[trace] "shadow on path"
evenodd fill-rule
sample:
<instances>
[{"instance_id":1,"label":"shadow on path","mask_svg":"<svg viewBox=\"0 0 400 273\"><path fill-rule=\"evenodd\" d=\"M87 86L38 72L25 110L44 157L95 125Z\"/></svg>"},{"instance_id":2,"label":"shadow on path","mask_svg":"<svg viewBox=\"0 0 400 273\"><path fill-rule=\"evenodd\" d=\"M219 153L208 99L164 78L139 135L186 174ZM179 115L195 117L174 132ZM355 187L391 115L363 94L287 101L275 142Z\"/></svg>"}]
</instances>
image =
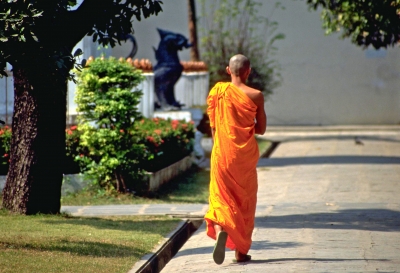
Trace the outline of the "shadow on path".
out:
<instances>
[{"instance_id":1,"label":"shadow on path","mask_svg":"<svg viewBox=\"0 0 400 273\"><path fill-rule=\"evenodd\" d=\"M265 263L281 263L293 261L295 262L298 261L304 261L323 262L333 262L352 261L365 261L365 259L345 259L337 258L339 259L321 258L282 258L278 259L254 259L247 263L254 263L258 264ZM384 259L368 259L368 261L388 261L390 260Z\"/></svg>"},{"instance_id":2,"label":"shadow on path","mask_svg":"<svg viewBox=\"0 0 400 273\"><path fill-rule=\"evenodd\" d=\"M256 217L256 227L261 228L294 229L306 228L311 229L336 229L359 230L394 232L400 232L400 211L396 211L385 209L348 209L331 212L327 212L304 214L276 215L260 217ZM284 211L286 209L278 208L280 212ZM289 210L293 211L293 207Z\"/></svg>"},{"instance_id":3,"label":"shadow on path","mask_svg":"<svg viewBox=\"0 0 400 273\"><path fill-rule=\"evenodd\" d=\"M257 167L280 167L296 165L307 165L330 164L376 164L380 165L387 164L393 164L397 165L400 164L400 157L376 156L367 156L341 155L336 156L316 156L294 157L268 158L260 158Z\"/></svg>"},{"instance_id":4,"label":"shadow on path","mask_svg":"<svg viewBox=\"0 0 400 273\"><path fill-rule=\"evenodd\" d=\"M339 135L339 132L337 135L315 136L303 135L292 137L288 136L288 137L283 136L283 141L282 139L281 143L289 142L302 141L316 141L337 140L341 140L348 141L346 140L354 141L355 137L356 137L362 141L382 141L387 142L400 143L400 139L398 138L399 134L397 131L397 135L393 135L393 137L391 137L379 135L379 132L376 133L376 135L369 135L371 134L366 135L361 132L345 135ZM268 140L268 137L264 137L267 138Z\"/></svg>"},{"instance_id":5,"label":"shadow on path","mask_svg":"<svg viewBox=\"0 0 400 273\"><path fill-rule=\"evenodd\" d=\"M272 243L268 241L253 241L251 248L251 249L255 250L266 249L275 249L290 248L297 247L303 245L302 243L292 242L286 242ZM198 247L191 249L187 249L179 251L178 256L192 255L203 254L211 254L213 251L214 247L210 246L206 246L208 247ZM213 239L208 238L206 239L209 239L211 243Z\"/></svg>"}]
</instances>

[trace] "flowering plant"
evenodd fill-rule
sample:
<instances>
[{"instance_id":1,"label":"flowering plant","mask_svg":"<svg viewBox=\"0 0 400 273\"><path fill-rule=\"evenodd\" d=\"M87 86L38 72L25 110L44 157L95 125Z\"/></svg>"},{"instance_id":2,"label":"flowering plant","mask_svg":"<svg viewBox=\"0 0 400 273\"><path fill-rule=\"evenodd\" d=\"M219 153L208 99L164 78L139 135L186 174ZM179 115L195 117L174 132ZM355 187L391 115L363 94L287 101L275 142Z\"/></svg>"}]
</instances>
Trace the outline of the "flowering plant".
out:
<instances>
[{"instance_id":1,"label":"flowering plant","mask_svg":"<svg viewBox=\"0 0 400 273\"><path fill-rule=\"evenodd\" d=\"M0 139L1 143L0 150L1 161L0 168L0 174L1 174L5 175L8 171L9 160L11 145L11 138L12 134L11 132L11 128L6 125L5 127L0 128Z\"/></svg>"},{"instance_id":2,"label":"flowering plant","mask_svg":"<svg viewBox=\"0 0 400 273\"><path fill-rule=\"evenodd\" d=\"M182 120L167 120L159 118L155 118L151 119L143 119L135 125L135 131L140 135L140 142L144 144L146 148L145 153L145 160L140 163L141 168L147 171L156 171L173 163L190 154L193 148L194 130L194 126L193 122L186 122Z\"/></svg>"}]
</instances>

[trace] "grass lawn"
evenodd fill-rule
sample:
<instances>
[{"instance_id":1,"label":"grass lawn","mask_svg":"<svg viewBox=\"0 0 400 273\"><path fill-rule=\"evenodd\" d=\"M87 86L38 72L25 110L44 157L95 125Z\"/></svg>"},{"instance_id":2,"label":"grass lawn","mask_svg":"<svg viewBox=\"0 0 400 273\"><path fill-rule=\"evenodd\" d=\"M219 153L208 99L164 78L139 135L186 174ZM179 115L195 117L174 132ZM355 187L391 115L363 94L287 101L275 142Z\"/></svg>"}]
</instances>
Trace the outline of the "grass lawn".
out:
<instances>
[{"instance_id":1,"label":"grass lawn","mask_svg":"<svg viewBox=\"0 0 400 273\"><path fill-rule=\"evenodd\" d=\"M12 215L4 210L0 210L0 273L17 272L21 273L42 272L70 272L94 272L99 273L126 272L144 255L152 250L157 243L177 226L180 220L163 217L152 217L136 216L95 218L88 218L72 217L65 215L51 216L47 215L25 216Z\"/></svg>"}]
</instances>

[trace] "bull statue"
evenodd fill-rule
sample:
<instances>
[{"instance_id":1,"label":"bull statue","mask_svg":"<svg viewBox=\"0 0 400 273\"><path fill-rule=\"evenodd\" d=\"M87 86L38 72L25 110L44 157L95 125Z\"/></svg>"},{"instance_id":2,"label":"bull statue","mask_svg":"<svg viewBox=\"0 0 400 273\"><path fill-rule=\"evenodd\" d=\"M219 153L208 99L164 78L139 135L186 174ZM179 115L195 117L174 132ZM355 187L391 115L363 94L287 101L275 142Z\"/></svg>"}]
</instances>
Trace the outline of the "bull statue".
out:
<instances>
[{"instance_id":1,"label":"bull statue","mask_svg":"<svg viewBox=\"0 0 400 273\"><path fill-rule=\"evenodd\" d=\"M175 84L181 76L183 69L178 56L178 51L192 46L183 35L159 29L158 30L161 40L157 49L153 48L155 52L155 56L157 63L153 69L155 80L154 80L156 96L157 96L156 109L167 111L176 110L180 110L183 105L176 101L174 91Z\"/></svg>"}]
</instances>

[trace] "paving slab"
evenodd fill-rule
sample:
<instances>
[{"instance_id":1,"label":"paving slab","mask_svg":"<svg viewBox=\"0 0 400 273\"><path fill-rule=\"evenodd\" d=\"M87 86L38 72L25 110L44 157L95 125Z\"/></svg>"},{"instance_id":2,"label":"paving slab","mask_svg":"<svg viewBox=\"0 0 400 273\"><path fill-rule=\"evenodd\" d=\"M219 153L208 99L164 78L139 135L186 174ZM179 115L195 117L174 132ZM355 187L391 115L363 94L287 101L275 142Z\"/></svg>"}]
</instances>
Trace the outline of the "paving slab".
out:
<instances>
[{"instance_id":1,"label":"paving slab","mask_svg":"<svg viewBox=\"0 0 400 273\"><path fill-rule=\"evenodd\" d=\"M223 265L216 265L212 259L213 241L206 236L204 223L161 272L347 272L400 272L400 132L397 127L369 130L364 127L352 130L318 130L312 131L278 130L268 133L264 137L281 143L270 158L261 159L258 166L259 187L258 202L252 248L249 253L252 257L252 261L242 264L233 264L234 251L227 251Z\"/></svg>"},{"instance_id":2,"label":"paving slab","mask_svg":"<svg viewBox=\"0 0 400 273\"><path fill-rule=\"evenodd\" d=\"M157 215L186 216L182 218L193 216L202 217L208 209L208 205L202 204L141 204L137 205L107 205L85 206L64 206L61 208L61 212L69 213L73 216L106 216L111 215L115 216L138 215Z\"/></svg>"}]
</instances>

